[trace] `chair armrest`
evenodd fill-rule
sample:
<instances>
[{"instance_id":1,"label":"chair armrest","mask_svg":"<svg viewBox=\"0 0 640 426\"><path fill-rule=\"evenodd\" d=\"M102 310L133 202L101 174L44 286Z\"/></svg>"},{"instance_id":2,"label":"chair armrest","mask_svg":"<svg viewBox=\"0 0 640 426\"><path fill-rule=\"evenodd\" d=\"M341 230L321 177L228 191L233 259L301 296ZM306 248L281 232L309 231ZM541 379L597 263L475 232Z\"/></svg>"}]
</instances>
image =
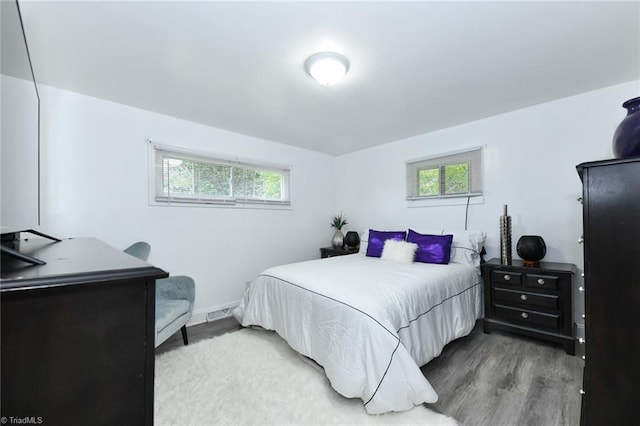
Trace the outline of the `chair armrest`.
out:
<instances>
[{"instance_id":1,"label":"chair armrest","mask_svg":"<svg viewBox=\"0 0 640 426\"><path fill-rule=\"evenodd\" d=\"M187 276L174 276L156 280L156 299L181 299L188 300L193 308L195 297L195 283L193 279Z\"/></svg>"}]
</instances>

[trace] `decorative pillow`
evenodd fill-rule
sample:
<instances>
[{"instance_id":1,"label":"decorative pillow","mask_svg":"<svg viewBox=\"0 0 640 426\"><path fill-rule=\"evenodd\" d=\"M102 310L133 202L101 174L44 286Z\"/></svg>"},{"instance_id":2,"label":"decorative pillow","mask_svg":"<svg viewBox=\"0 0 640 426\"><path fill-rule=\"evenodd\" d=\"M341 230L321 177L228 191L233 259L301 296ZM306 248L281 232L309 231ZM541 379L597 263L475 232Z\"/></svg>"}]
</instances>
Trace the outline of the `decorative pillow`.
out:
<instances>
[{"instance_id":1,"label":"decorative pillow","mask_svg":"<svg viewBox=\"0 0 640 426\"><path fill-rule=\"evenodd\" d=\"M481 257L480 255L486 239L486 233L479 231L458 231L444 230L445 233L453 234L453 239L451 247L451 251L450 262L466 264L473 266L479 266L481 261Z\"/></svg>"},{"instance_id":2,"label":"decorative pillow","mask_svg":"<svg viewBox=\"0 0 640 426\"><path fill-rule=\"evenodd\" d=\"M418 247L415 256L415 261L418 262L440 264L448 264L450 260L451 248L453 237L453 235L441 235L421 234L409 229L407 237L407 242L417 243Z\"/></svg>"},{"instance_id":3,"label":"decorative pillow","mask_svg":"<svg viewBox=\"0 0 640 426\"><path fill-rule=\"evenodd\" d=\"M384 245L380 259L399 263L408 264L413 263L415 253L418 247L417 243L411 243L403 241L391 239L387 239L384 243Z\"/></svg>"},{"instance_id":4,"label":"decorative pillow","mask_svg":"<svg viewBox=\"0 0 640 426\"><path fill-rule=\"evenodd\" d=\"M367 249L366 256L373 257L380 257L382 253L384 242L389 239L396 240L404 241L406 236L406 231L378 231L370 229L369 232Z\"/></svg>"}]
</instances>

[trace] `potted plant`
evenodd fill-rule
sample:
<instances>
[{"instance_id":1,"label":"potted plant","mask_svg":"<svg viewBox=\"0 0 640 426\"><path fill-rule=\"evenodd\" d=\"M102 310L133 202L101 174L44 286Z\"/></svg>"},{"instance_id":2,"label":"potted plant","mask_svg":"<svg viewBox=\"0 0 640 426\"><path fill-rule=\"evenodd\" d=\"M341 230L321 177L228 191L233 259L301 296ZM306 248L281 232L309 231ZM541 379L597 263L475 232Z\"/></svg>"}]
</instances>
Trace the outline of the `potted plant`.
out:
<instances>
[{"instance_id":1,"label":"potted plant","mask_svg":"<svg viewBox=\"0 0 640 426\"><path fill-rule=\"evenodd\" d=\"M344 226L348 224L346 217L341 213L338 215L334 216L330 225L331 227L336 228L335 232L332 239L332 246L335 248L343 248L344 236L341 231Z\"/></svg>"}]
</instances>

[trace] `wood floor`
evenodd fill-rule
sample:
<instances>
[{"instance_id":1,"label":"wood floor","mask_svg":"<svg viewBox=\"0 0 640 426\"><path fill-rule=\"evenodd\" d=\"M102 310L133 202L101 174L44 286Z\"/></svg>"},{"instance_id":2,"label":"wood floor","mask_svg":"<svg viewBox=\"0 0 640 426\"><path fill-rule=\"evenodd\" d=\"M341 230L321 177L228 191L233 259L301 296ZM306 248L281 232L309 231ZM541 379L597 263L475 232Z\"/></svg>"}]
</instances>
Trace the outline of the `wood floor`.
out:
<instances>
[{"instance_id":1,"label":"wood floor","mask_svg":"<svg viewBox=\"0 0 640 426\"><path fill-rule=\"evenodd\" d=\"M506 333L483 334L480 321L471 334L447 345L440 356L421 369L439 395L439 402L427 405L433 410L455 418L462 425L485 426L542 426L579 425L580 405L579 391L581 387L583 362L579 356L566 355L561 346ZM239 325L232 317L221 320L189 327L189 342L193 343L239 329ZM181 334L177 333L156 349L156 355L183 346Z\"/></svg>"}]
</instances>

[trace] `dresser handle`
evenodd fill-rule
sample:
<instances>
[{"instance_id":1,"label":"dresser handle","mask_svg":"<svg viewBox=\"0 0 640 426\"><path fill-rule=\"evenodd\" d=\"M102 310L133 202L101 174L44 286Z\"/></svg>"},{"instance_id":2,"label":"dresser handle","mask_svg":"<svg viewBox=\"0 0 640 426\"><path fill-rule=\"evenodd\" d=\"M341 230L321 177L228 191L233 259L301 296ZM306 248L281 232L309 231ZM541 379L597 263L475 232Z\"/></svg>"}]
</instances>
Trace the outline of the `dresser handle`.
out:
<instances>
[{"instance_id":1,"label":"dresser handle","mask_svg":"<svg viewBox=\"0 0 640 426\"><path fill-rule=\"evenodd\" d=\"M586 342L587 341L583 338L581 337L577 339L580 344L585 344Z\"/></svg>"},{"instance_id":2,"label":"dresser handle","mask_svg":"<svg viewBox=\"0 0 640 426\"><path fill-rule=\"evenodd\" d=\"M586 319L586 315L584 314L582 314L581 317L582 319Z\"/></svg>"},{"instance_id":3,"label":"dresser handle","mask_svg":"<svg viewBox=\"0 0 640 426\"><path fill-rule=\"evenodd\" d=\"M576 241L580 244L583 244L584 240L584 239L585 238L581 237Z\"/></svg>"},{"instance_id":4,"label":"dresser handle","mask_svg":"<svg viewBox=\"0 0 640 426\"><path fill-rule=\"evenodd\" d=\"M581 357L583 361L586 361L586 356L584 355Z\"/></svg>"},{"instance_id":5,"label":"dresser handle","mask_svg":"<svg viewBox=\"0 0 640 426\"><path fill-rule=\"evenodd\" d=\"M528 317L528 313L524 312L522 312L521 315L522 318L527 319Z\"/></svg>"},{"instance_id":6,"label":"dresser handle","mask_svg":"<svg viewBox=\"0 0 640 426\"><path fill-rule=\"evenodd\" d=\"M580 395L584 395L587 393L582 389L579 390Z\"/></svg>"},{"instance_id":7,"label":"dresser handle","mask_svg":"<svg viewBox=\"0 0 640 426\"><path fill-rule=\"evenodd\" d=\"M585 276L584 271L582 274L581 272L581 277L584 277Z\"/></svg>"},{"instance_id":8,"label":"dresser handle","mask_svg":"<svg viewBox=\"0 0 640 426\"><path fill-rule=\"evenodd\" d=\"M581 285L578 289L579 292L583 293L585 292L585 288L582 286Z\"/></svg>"},{"instance_id":9,"label":"dresser handle","mask_svg":"<svg viewBox=\"0 0 640 426\"><path fill-rule=\"evenodd\" d=\"M541 278L540 277L537 281L537 282L539 285L543 285L545 284L545 280Z\"/></svg>"},{"instance_id":10,"label":"dresser handle","mask_svg":"<svg viewBox=\"0 0 640 426\"><path fill-rule=\"evenodd\" d=\"M504 278L505 281L509 281L511 278L511 276L507 274L505 274L503 278Z\"/></svg>"},{"instance_id":11,"label":"dresser handle","mask_svg":"<svg viewBox=\"0 0 640 426\"><path fill-rule=\"evenodd\" d=\"M578 196L577 199L578 202L582 204L583 202L583 198L582 196Z\"/></svg>"},{"instance_id":12,"label":"dresser handle","mask_svg":"<svg viewBox=\"0 0 640 426\"><path fill-rule=\"evenodd\" d=\"M526 301L528 299L527 295L523 294L521 294L520 298L522 299L520 300Z\"/></svg>"}]
</instances>

